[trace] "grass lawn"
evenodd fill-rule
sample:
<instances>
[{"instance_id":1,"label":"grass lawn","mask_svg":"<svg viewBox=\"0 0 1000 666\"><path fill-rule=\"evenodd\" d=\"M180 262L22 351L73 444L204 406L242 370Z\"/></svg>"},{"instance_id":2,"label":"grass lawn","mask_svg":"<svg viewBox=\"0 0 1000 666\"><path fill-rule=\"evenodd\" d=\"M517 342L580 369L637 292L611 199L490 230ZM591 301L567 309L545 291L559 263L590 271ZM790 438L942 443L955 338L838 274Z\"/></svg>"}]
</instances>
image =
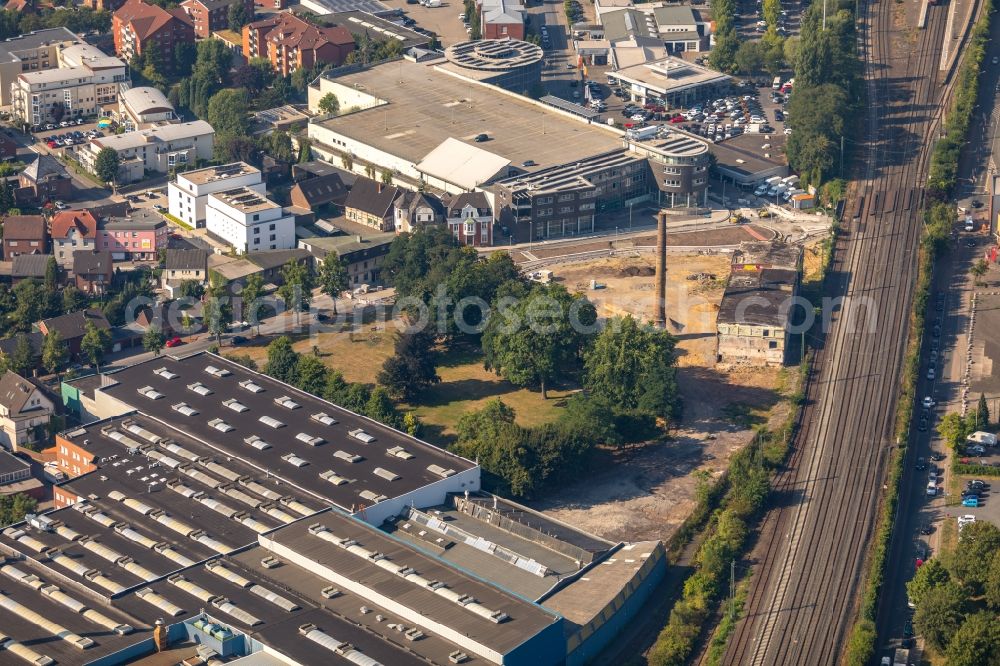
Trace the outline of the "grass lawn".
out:
<instances>
[{"instance_id":1,"label":"grass lawn","mask_svg":"<svg viewBox=\"0 0 1000 666\"><path fill-rule=\"evenodd\" d=\"M319 333L314 337L304 335L292 338L294 351L304 354L312 354L313 344L319 347L321 358L327 366L342 372L346 381L374 384L375 378L385 359L393 353L396 334L394 328L390 326L388 331L372 332L366 335L341 332ZM262 338L260 344L248 344L225 349L225 355L250 355L262 370L267 358L266 346L272 339Z\"/></svg>"},{"instance_id":2,"label":"grass lawn","mask_svg":"<svg viewBox=\"0 0 1000 666\"><path fill-rule=\"evenodd\" d=\"M549 390L547 400L543 399L540 392L516 387L483 368L481 356L473 351L457 351L443 355L437 369L442 381L423 393L413 404L400 406L414 411L424 424L422 437L439 445L447 445L453 439L458 419L466 413L480 409L491 399L499 398L515 410L518 424L526 427L539 425L557 418L566 397L577 390L576 385L556 386ZM390 325L388 331L370 332L352 335L346 332L320 333L315 337L302 336L294 339L293 349L302 354L312 353L314 343L319 347L321 358L327 366L340 371L347 381L372 384L385 359L393 353L396 331ZM266 361L266 346L271 340L262 337L260 343L224 349L225 355L250 355L262 370Z\"/></svg>"},{"instance_id":3,"label":"grass lawn","mask_svg":"<svg viewBox=\"0 0 1000 666\"><path fill-rule=\"evenodd\" d=\"M452 353L444 358L437 368L442 382L428 389L415 404L410 405L424 425L423 437L435 443L442 445L449 443L455 435L455 426L462 415L481 409L490 399L499 398L515 410L518 423L523 426L536 426L553 420L557 418L566 397L576 390L576 386L558 386L548 391L549 399L543 399L540 392L519 388L500 378L492 372L484 369L480 355L469 353Z\"/></svg>"}]
</instances>

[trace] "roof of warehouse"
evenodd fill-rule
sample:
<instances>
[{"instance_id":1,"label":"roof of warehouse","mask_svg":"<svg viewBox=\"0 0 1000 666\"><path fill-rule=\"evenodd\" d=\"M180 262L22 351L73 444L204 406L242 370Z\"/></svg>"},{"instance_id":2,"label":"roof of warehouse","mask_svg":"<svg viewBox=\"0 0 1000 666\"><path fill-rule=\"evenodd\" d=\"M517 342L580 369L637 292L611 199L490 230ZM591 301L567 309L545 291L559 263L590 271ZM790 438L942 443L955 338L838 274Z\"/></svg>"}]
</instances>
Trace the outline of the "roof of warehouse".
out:
<instances>
[{"instance_id":1,"label":"roof of warehouse","mask_svg":"<svg viewBox=\"0 0 1000 666\"><path fill-rule=\"evenodd\" d=\"M48 656L59 664L78 664L87 663L150 637L151 623L142 624L105 605L96 606L97 611L114 621L129 625L136 630L126 635L120 635L105 627L92 621L81 613L59 603L49 596L11 577L15 570L5 568L11 566L22 573L36 576L46 583L56 585L67 595L91 608L95 608L93 600L55 576L43 567L26 560L11 561L0 558L3 567L0 576L0 593L17 603L70 631L95 643L90 648L82 649L68 641L61 639L20 612L15 612L0 606L0 632L40 655ZM12 662L4 658L3 663Z\"/></svg>"},{"instance_id":2,"label":"roof of warehouse","mask_svg":"<svg viewBox=\"0 0 1000 666\"><path fill-rule=\"evenodd\" d=\"M485 84L471 83L434 65L416 63L403 59L372 66L356 71L327 70L322 76L344 86L356 88L387 102L311 124L355 139L417 164L449 137L472 145L477 134L486 133L490 139L478 146L517 165L531 159L542 167L571 162L621 146L621 138L612 129L571 118L548 106Z\"/></svg>"},{"instance_id":3,"label":"roof of warehouse","mask_svg":"<svg viewBox=\"0 0 1000 666\"><path fill-rule=\"evenodd\" d=\"M180 429L220 454L242 460L248 465L349 510L362 503L371 504L372 499L359 496L364 490L391 499L445 478L429 469L432 465L457 472L473 468L474 463L354 413L216 355L202 352L182 359L167 357L155 358L106 376L116 384L99 389L158 421ZM348 482L338 486L320 475L329 470ZM183 402L197 410L197 414L185 416L174 407ZM234 429L225 434L209 423L219 418ZM265 450L255 447L245 440L255 436L271 445ZM222 404L233 399L248 409L242 413ZM154 400L138 391L150 387L163 396ZM359 430L375 439L368 444L350 434ZM329 426L313 419L323 413L337 421ZM322 437L323 441L314 447L299 436ZM293 409L275 403L281 397L301 406ZM199 384L212 393L203 396L188 387ZM219 377L206 371L212 367L230 374ZM270 417L280 425L272 427L259 419ZM386 470L399 476L393 480L386 479ZM262 390L255 392L247 388L251 383ZM412 455L407 460L396 453ZM293 453L300 461L288 459Z\"/></svg>"},{"instance_id":4,"label":"roof of warehouse","mask_svg":"<svg viewBox=\"0 0 1000 666\"><path fill-rule=\"evenodd\" d=\"M546 627L562 620L559 616L511 593L502 590L420 551L408 544L359 521L334 511L330 511L285 527L265 537L295 552L316 572L321 567L329 568L341 575L418 612L432 622L438 622L501 654L506 654ZM510 619L496 623L428 588L389 571L371 560L337 546L309 531L312 525L322 525L339 539L350 539L363 548L381 554L393 564L411 568L425 580L441 582L451 591L460 595L469 595L489 610L505 613Z\"/></svg>"}]
</instances>

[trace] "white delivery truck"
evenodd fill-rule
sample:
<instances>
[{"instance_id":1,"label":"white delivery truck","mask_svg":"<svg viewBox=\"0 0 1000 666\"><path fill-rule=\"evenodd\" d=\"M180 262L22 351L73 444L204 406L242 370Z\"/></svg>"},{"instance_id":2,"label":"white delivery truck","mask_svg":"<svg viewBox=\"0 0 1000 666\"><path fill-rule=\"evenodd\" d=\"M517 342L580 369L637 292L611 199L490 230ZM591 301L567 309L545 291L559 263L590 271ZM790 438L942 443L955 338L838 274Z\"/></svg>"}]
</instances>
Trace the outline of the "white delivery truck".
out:
<instances>
[{"instance_id":1,"label":"white delivery truck","mask_svg":"<svg viewBox=\"0 0 1000 666\"><path fill-rule=\"evenodd\" d=\"M793 196L800 194L804 194L806 190L795 188L797 189L789 189L783 196L784 201L790 201Z\"/></svg>"},{"instance_id":2,"label":"white delivery truck","mask_svg":"<svg viewBox=\"0 0 1000 666\"><path fill-rule=\"evenodd\" d=\"M764 196L770 186L765 182L760 184L755 188L754 193L757 196Z\"/></svg>"},{"instance_id":3,"label":"white delivery truck","mask_svg":"<svg viewBox=\"0 0 1000 666\"><path fill-rule=\"evenodd\" d=\"M761 129L761 123L751 123L746 126L745 132L749 134L753 134L760 133Z\"/></svg>"},{"instance_id":4,"label":"white delivery truck","mask_svg":"<svg viewBox=\"0 0 1000 666\"><path fill-rule=\"evenodd\" d=\"M659 125L651 125L643 128L635 128L628 130L628 137L633 140L640 141L651 139L656 137L659 130Z\"/></svg>"},{"instance_id":5,"label":"white delivery truck","mask_svg":"<svg viewBox=\"0 0 1000 666\"><path fill-rule=\"evenodd\" d=\"M782 183L791 186L797 185L800 180L799 176L795 175L791 175L782 179Z\"/></svg>"},{"instance_id":6,"label":"white delivery truck","mask_svg":"<svg viewBox=\"0 0 1000 666\"><path fill-rule=\"evenodd\" d=\"M768 197L777 197L783 194L788 189L785 185L777 184L768 189Z\"/></svg>"},{"instance_id":7,"label":"white delivery truck","mask_svg":"<svg viewBox=\"0 0 1000 666\"><path fill-rule=\"evenodd\" d=\"M997 435L995 434L982 431L976 431L967 437L967 442L977 444L984 446L990 446L992 447L997 445Z\"/></svg>"}]
</instances>

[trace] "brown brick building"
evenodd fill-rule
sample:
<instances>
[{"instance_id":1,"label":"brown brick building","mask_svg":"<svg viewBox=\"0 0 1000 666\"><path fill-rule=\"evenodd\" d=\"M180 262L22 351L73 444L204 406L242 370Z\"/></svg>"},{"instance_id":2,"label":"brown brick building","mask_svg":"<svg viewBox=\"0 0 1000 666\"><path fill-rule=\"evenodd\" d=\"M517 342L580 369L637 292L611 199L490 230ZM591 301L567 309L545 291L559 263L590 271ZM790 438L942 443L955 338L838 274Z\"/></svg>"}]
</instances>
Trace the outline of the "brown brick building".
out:
<instances>
[{"instance_id":1,"label":"brown brick building","mask_svg":"<svg viewBox=\"0 0 1000 666\"><path fill-rule=\"evenodd\" d=\"M41 255L47 253L49 236L45 220L41 215L16 215L6 217L2 222L3 238L3 258L8 261L19 255Z\"/></svg>"},{"instance_id":2,"label":"brown brick building","mask_svg":"<svg viewBox=\"0 0 1000 666\"><path fill-rule=\"evenodd\" d=\"M266 57L271 62L275 72L285 76L300 68L309 69L318 64L330 63L336 65L342 64L355 47L353 36L345 27L337 26L324 28L318 27L290 13L279 13L243 27L243 55L248 59L255 57Z\"/></svg>"},{"instance_id":3,"label":"brown brick building","mask_svg":"<svg viewBox=\"0 0 1000 666\"><path fill-rule=\"evenodd\" d=\"M154 5L149 5L139 0L129 0L114 13L112 27L116 54L128 61L134 56L142 54L152 48L158 50L164 64L169 67L173 63L176 44L193 43L195 38L193 23L182 8L166 10Z\"/></svg>"},{"instance_id":4,"label":"brown brick building","mask_svg":"<svg viewBox=\"0 0 1000 666\"><path fill-rule=\"evenodd\" d=\"M253 18L255 5L254 0L185 0L180 4L192 21L195 35L199 38L207 39L216 31L229 29L229 13L230 7L236 4L242 4L249 19Z\"/></svg>"}]
</instances>

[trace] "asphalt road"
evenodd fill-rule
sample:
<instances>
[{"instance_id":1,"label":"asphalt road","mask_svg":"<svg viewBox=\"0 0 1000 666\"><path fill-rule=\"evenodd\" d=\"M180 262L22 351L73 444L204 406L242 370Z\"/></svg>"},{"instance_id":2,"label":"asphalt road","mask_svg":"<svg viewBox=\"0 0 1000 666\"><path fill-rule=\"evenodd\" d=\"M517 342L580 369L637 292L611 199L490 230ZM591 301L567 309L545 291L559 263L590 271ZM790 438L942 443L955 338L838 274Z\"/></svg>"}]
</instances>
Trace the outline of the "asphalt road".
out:
<instances>
[{"instance_id":1,"label":"asphalt road","mask_svg":"<svg viewBox=\"0 0 1000 666\"><path fill-rule=\"evenodd\" d=\"M818 349L802 424L789 465L778 477L775 506L767 517L753 557L753 577L745 613L731 639L724 663L761 665L794 664L831 665L839 663L853 621L892 448L894 414L916 268L921 205L931 138L939 121L941 88L937 73L947 7L932 7L928 25L913 42L901 38L909 29L894 22L897 3L859 3L859 36L864 58L868 101L865 142L859 155L857 199L849 202L828 283L828 294L845 298L825 336L813 340Z\"/></svg>"}]
</instances>

